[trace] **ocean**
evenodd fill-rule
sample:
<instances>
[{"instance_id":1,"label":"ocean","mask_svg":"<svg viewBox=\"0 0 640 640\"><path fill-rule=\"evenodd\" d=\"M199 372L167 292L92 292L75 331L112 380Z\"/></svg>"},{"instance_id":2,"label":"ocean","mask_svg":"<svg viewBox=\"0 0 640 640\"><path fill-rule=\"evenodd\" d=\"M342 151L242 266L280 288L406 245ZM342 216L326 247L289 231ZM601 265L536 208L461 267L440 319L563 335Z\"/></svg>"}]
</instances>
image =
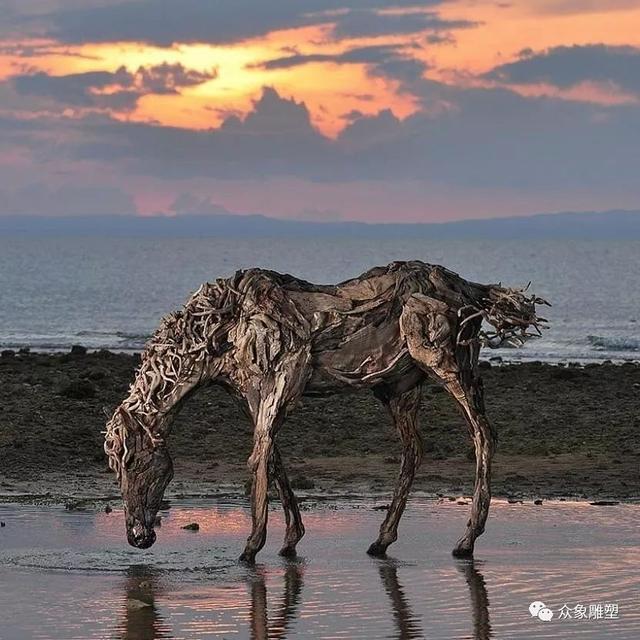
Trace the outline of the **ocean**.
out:
<instances>
[{"instance_id":1,"label":"ocean","mask_svg":"<svg viewBox=\"0 0 640 640\"><path fill-rule=\"evenodd\" d=\"M179 307L202 282L233 273L236 269L257 266L288 272L315 282L331 283L350 278L373 266L404 259L416 259L443 265L472 280L524 287L531 280L531 290L553 304L541 312L551 323L541 339L531 340L521 349L485 350L483 358L498 357L511 361L578 362L640 360L640 240L433 240L402 238L144 238L51 237L43 238L5 237L0 238L0 349L30 348L47 351L65 350L77 343L89 348L128 351L139 351L164 314Z\"/></svg>"}]
</instances>

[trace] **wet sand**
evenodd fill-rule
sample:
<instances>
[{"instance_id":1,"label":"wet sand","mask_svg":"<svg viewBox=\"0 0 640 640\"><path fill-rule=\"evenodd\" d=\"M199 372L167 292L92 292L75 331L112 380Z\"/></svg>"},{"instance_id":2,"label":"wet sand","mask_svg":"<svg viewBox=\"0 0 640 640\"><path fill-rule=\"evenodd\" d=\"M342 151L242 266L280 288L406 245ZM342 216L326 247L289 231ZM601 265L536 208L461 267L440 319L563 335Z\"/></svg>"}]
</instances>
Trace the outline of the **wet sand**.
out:
<instances>
[{"instance_id":1,"label":"wet sand","mask_svg":"<svg viewBox=\"0 0 640 640\"><path fill-rule=\"evenodd\" d=\"M630 363L561 367L535 363L496 366L484 363L487 412L500 434L494 474L495 495L516 499L546 498L563 496L590 499L640 499L640 365ZM74 496L111 497L118 492L100 445L106 416L124 396L138 360L136 356L103 352L84 354L4 354L0 359L0 495L49 493L52 499ZM401 450L386 413L369 392L346 397L307 400L289 417L280 436L281 448L295 486L301 494L336 493L390 493L397 470ZM189 401L176 421L170 443L176 471L170 494L200 495L222 491L243 492L247 477L245 462L251 448L251 428L243 413L223 390L209 386ZM431 494L469 495L473 483L473 454L464 423L449 397L436 386L428 386L423 400L422 427L426 456L415 483L416 490Z\"/></svg>"}]
</instances>

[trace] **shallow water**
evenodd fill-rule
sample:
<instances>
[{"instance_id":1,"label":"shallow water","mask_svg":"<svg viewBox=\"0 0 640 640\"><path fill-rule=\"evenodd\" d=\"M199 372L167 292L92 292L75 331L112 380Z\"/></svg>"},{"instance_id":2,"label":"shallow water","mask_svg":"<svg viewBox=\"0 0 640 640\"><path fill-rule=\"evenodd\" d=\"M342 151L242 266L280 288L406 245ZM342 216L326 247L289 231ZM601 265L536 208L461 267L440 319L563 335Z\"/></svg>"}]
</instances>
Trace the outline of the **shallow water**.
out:
<instances>
[{"instance_id":1,"label":"shallow water","mask_svg":"<svg viewBox=\"0 0 640 640\"><path fill-rule=\"evenodd\" d=\"M387 560L370 559L364 552L385 514L372 510L373 502L310 503L303 514L307 530L297 562L283 560L276 555L283 529L279 510L270 513L269 540L254 569L235 562L249 529L249 514L244 502L197 501L175 502L163 513L156 546L145 552L126 545L121 512L66 511L60 507L0 505L0 568L0 636L1 640L118 638L130 640L224 638L433 638L437 639L606 638L613 640L640 637L640 505L599 507L573 503L518 504L494 503L486 532L478 544L475 563L452 559L449 550L464 526L469 505L413 499L402 522L399 539ZM560 619L562 605L592 608L592 619ZM549 623L530 616L529 604L541 600L555 613ZM617 604L618 616L598 618L598 604ZM199 533L185 531L180 528L193 520L201 524Z\"/></svg>"}]
</instances>

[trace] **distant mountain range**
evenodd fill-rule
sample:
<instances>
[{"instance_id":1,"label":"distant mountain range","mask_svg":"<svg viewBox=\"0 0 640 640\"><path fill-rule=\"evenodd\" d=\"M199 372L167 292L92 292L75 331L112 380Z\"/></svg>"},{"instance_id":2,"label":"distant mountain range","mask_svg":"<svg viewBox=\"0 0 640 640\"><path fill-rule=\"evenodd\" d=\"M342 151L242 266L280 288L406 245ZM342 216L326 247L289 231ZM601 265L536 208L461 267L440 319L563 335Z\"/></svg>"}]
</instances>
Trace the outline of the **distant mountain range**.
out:
<instances>
[{"instance_id":1,"label":"distant mountain range","mask_svg":"<svg viewBox=\"0 0 640 640\"><path fill-rule=\"evenodd\" d=\"M353 222L317 222L279 219L260 215L180 215L175 217L122 215L60 217L35 216L0 216L0 236L83 236L190 237L215 236L232 237L245 236L254 237L283 236L299 237L316 236L331 237L339 236L380 238L389 237L415 237L451 239L466 238L549 238L640 239L640 211L627 211L614 210L603 212L570 212L516 217L470 220L442 223L390 223L380 224Z\"/></svg>"}]
</instances>

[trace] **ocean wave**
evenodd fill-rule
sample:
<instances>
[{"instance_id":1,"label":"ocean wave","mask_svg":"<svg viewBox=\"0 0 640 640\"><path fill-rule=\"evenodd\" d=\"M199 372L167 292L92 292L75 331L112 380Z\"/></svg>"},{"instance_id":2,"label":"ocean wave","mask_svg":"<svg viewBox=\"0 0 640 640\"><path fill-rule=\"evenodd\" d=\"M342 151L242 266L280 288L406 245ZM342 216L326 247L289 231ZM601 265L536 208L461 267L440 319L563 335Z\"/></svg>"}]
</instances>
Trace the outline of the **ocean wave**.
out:
<instances>
[{"instance_id":1,"label":"ocean wave","mask_svg":"<svg viewBox=\"0 0 640 640\"><path fill-rule=\"evenodd\" d=\"M588 335L587 340L592 349L599 351L610 351L614 352L623 351L640 351L640 339L629 337L606 337L594 335Z\"/></svg>"}]
</instances>

